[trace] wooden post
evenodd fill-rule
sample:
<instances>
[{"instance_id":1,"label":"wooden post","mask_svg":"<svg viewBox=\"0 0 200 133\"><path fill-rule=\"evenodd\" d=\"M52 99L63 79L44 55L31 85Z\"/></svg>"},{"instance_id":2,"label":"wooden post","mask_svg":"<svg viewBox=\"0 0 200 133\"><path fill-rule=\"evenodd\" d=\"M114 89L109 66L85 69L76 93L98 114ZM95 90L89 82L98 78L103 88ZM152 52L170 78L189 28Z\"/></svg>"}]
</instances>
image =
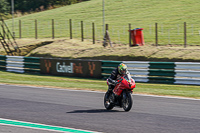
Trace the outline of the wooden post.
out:
<instances>
[{"instance_id":1,"label":"wooden post","mask_svg":"<svg viewBox=\"0 0 200 133\"><path fill-rule=\"evenodd\" d=\"M52 19L52 38L53 40L55 36L53 35L55 34L54 31L54 19Z\"/></svg>"},{"instance_id":2,"label":"wooden post","mask_svg":"<svg viewBox=\"0 0 200 133\"><path fill-rule=\"evenodd\" d=\"M95 26L93 21L92 25L93 33L93 44L95 44Z\"/></svg>"},{"instance_id":3,"label":"wooden post","mask_svg":"<svg viewBox=\"0 0 200 133\"><path fill-rule=\"evenodd\" d=\"M157 47L158 45L158 29L157 28L158 24L156 22L155 24L155 42Z\"/></svg>"},{"instance_id":4,"label":"wooden post","mask_svg":"<svg viewBox=\"0 0 200 133\"><path fill-rule=\"evenodd\" d=\"M37 20L35 20L35 39L37 39Z\"/></svg>"},{"instance_id":5,"label":"wooden post","mask_svg":"<svg viewBox=\"0 0 200 133\"><path fill-rule=\"evenodd\" d=\"M70 27L69 25L70 31L70 39L72 39L72 21L73 20L69 19L69 23Z\"/></svg>"},{"instance_id":6,"label":"wooden post","mask_svg":"<svg viewBox=\"0 0 200 133\"><path fill-rule=\"evenodd\" d=\"M131 47L132 46L131 41L131 24L129 24L129 46Z\"/></svg>"},{"instance_id":7,"label":"wooden post","mask_svg":"<svg viewBox=\"0 0 200 133\"><path fill-rule=\"evenodd\" d=\"M81 21L81 33L82 43L84 40L84 34L83 25L83 21Z\"/></svg>"},{"instance_id":8,"label":"wooden post","mask_svg":"<svg viewBox=\"0 0 200 133\"><path fill-rule=\"evenodd\" d=\"M187 33L186 27L187 29L186 24L186 22L184 22L184 48L188 47L187 46L187 34L186 31Z\"/></svg>"},{"instance_id":9,"label":"wooden post","mask_svg":"<svg viewBox=\"0 0 200 133\"><path fill-rule=\"evenodd\" d=\"M19 37L21 40L21 20L19 20Z\"/></svg>"}]
</instances>

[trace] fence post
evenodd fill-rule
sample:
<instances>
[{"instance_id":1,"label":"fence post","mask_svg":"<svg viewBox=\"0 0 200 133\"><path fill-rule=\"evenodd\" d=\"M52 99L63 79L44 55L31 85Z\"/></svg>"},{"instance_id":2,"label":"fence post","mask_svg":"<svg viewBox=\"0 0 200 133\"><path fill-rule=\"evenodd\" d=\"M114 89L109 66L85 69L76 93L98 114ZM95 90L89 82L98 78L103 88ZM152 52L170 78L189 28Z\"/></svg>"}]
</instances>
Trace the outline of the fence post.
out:
<instances>
[{"instance_id":1,"label":"fence post","mask_svg":"<svg viewBox=\"0 0 200 133\"><path fill-rule=\"evenodd\" d=\"M55 36L54 35L54 19L52 19L52 38L53 40Z\"/></svg>"},{"instance_id":2,"label":"fence post","mask_svg":"<svg viewBox=\"0 0 200 133\"><path fill-rule=\"evenodd\" d=\"M37 20L35 18L35 39L37 39Z\"/></svg>"},{"instance_id":3,"label":"fence post","mask_svg":"<svg viewBox=\"0 0 200 133\"><path fill-rule=\"evenodd\" d=\"M131 45L131 24L129 22L129 45L131 48L132 43Z\"/></svg>"},{"instance_id":4,"label":"fence post","mask_svg":"<svg viewBox=\"0 0 200 133\"><path fill-rule=\"evenodd\" d=\"M21 20L19 20L19 37L21 40Z\"/></svg>"},{"instance_id":5,"label":"fence post","mask_svg":"<svg viewBox=\"0 0 200 133\"><path fill-rule=\"evenodd\" d=\"M84 34L83 25L83 21L81 21L81 33L82 43L84 40Z\"/></svg>"},{"instance_id":6,"label":"fence post","mask_svg":"<svg viewBox=\"0 0 200 133\"><path fill-rule=\"evenodd\" d=\"M72 21L73 20L69 19L69 23L70 27L69 25L70 31L70 39L72 39Z\"/></svg>"},{"instance_id":7,"label":"fence post","mask_svg":"<svg viewBox=\"0 0 200 133\"><path fill-rule=\"evenodd\" d=\"M184 48L186 48L187 44L187 34L186 31L187 33L186 26L186 22L184 22Z\"/></svg>"},{"instance_id":8,"label":"fence post","mask_svg":"<svg viewBox=\"0 0 200 133\"><path fill-rule=\"evenodd\" d=\"M93 21L92 25L93 33L93 44L95 44L95 26Z\"/></svg>"},{"instance_id":9,"label":"fence post","mask_svg":"<svg viewBox=\"0 0 200 133\"><path fill-rule=\"evenodd\" d=\"M156 22L155 24L155 42L157 47L158 45L158 29L157 28L158 24Z\"/></svg>"}]
</instances>

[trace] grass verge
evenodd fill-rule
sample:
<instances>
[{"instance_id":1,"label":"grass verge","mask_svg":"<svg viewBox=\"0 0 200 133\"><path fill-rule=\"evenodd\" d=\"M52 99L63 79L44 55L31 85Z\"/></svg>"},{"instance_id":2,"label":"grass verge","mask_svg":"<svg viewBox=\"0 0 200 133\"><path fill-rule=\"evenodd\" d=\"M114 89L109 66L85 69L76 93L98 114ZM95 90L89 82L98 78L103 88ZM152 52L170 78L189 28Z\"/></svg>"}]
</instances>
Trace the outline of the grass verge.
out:
<instances>
[{"instance_id":1,"label":"grass verge","mask_svg":"<svg viewBox=\"0 0 200 133\"><path fill-rule=\"evenodd\" d=\"M106 91L107 89L107 85L105 80L89 79L78 78L70 77L57 76L37 75L25 74L13 73L2 71L0 71L0 83L7 84L23 85L43 87L61 88L66 89L88 90L99 91ZM195 98L200 99L200 87L198 86L184 85L178 85L158 84L140 83L136 83L136 87L134 91L134 93L141 94L151 94L156 95L173 96L184 97Z\"/></svg>"},{"instance_id":2,"label":"grass verge","mask_svg":"<svg viewBox=\"0 0 200 133\"><path fill-rule=\"evenodd\" d=\"M159 46L159 47L148 45L143 46L139 47L130 47L125 45L115 44L111 47L109 46L105 48L103 47L101 42L97 42L97 44L93 45L86 39L83 43L81 40L60 38L61 39L17 39L18 44L22 52L19 54L22 56L48 57L68 58L73 59L85 59L104 60L133 61L159 61L166 62L164 61L177 62L200 62L200 50L199 46L191 46L186 48L176 45ZM2 46L0 46L0 54L5 56L5 52Z\"/></svg>"}]
</instances>

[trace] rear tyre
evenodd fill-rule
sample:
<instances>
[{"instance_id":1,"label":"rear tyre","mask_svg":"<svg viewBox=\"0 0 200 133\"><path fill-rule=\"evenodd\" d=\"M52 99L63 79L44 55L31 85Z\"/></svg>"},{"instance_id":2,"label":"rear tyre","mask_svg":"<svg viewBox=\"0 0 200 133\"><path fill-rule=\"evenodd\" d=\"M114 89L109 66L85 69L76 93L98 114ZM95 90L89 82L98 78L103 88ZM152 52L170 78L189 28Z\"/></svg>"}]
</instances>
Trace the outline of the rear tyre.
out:
<instances>
[{"instance_id":1,"label":"rear tyre","mask_svg":"<svg viewBox=\"0 0 200 133\"><path fill-rule=\"evenodd\" d=\"M123 94L122 103L122 107L124 110L125 111L129 111L132 107L133 102L133 98L130 92L128 92L124 91Z\"/></svg>"},{"instance_id":2,"label":"rear tyre","mask_svg":"<svg viewBox=\"0 0 200 133\"><path fill-rule=\"evenodd\" d=\"M104 105L107 110L109 110L113 109L114 105L113 100L112 96L113 98L112 92L109 92L107 91L104 97Z\"/></svg>"}]
</instances>

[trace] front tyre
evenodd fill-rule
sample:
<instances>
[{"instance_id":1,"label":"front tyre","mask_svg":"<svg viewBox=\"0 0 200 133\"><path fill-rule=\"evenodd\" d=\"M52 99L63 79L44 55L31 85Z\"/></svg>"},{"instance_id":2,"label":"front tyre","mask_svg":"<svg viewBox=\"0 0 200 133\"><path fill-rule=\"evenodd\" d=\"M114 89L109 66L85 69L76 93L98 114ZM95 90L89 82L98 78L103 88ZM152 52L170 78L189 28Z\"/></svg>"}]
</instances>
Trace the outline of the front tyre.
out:
<instances>
[{"instance_id":1,"label":"front tyre","mask_svg":"<svg viewBox=\"0 0 200 133\"><path fill-rule=\"evenodd\" d=\"M132 107L133 102L133 98L130 92L128 92L124 91L123 94L122 103L122 107L124 110L125 111L129 111Z\"/></svg>"},{"instance_id":2,"label":"front tyre","mask_svg":"<svg viewBox=\"0 0 200 133\"><path fill-rule=\"evenodd\" d=\"M109 92L107 91L104 97L104 105L107 110L109 110L113 109L114 105L113 101L111 100L113 100L112 96L112 92Z\"/></svg>"}]
</instances>

